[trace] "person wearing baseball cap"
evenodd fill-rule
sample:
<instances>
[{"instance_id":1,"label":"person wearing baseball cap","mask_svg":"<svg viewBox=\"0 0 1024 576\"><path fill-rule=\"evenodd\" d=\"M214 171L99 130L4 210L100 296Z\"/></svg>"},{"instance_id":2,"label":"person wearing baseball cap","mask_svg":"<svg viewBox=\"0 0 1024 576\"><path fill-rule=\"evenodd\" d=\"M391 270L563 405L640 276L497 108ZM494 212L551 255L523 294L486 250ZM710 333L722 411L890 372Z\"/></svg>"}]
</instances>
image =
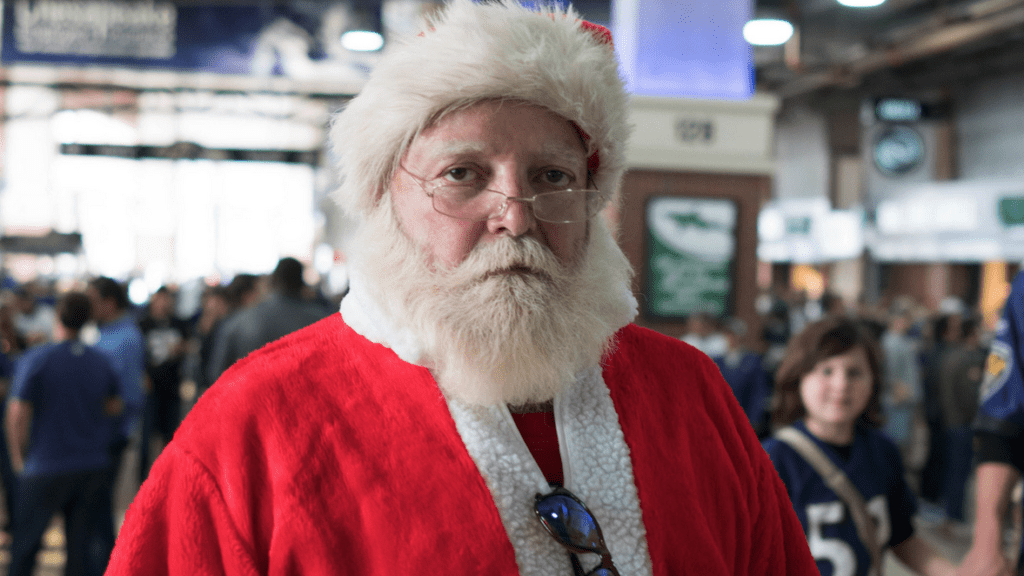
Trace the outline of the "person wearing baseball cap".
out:
<instances>
[{"instance_id":1,"label":"person wearing baseball cap","mask_svg":"<svg viewBox=\"0 0 1024 576\"><path fill-rule=\"evenodd\" d=\"M572 8L529 8L510 0L487 3L452 0L421 29L383 57L361 92L335 117L329 133L341 183L334 198L359 225L350 255L350 287L338 314L268 345L235 364L202 397L158 460L128 512L107 574L522 574L527 575L818 574L805 537L777 474L712 360L680 341L636 326L630 267L601 213L619 198L628 135L627 100L608 29L582 21Z\"/></svg>"}]
</instances>

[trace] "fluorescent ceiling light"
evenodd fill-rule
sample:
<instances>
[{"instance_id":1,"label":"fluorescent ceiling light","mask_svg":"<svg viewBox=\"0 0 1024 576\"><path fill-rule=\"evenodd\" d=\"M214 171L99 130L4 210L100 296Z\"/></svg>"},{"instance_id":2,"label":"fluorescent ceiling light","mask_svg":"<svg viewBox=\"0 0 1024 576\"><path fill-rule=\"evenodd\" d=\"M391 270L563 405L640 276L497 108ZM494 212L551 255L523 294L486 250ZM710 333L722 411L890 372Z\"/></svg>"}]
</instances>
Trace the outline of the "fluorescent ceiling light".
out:
<instances>
[{"instance_id":1,"label":"fluorescent ceiling light","mask_svg":"<svg viewBox=\"0 0 1024 576\"><path fill-rule=\"evenodd\" d=\"M384 41L382 35L376 32L363 30L353 30L344 33L341 37L342 46L348 50L365 52L378 50L382 48Z\"/></svg>"},{"instance_id":2,"label":"fluorescent ceiling light","mask_svg":"<svg viewBox=\"0 0 1024 576\"><path fill-rule=\"evenodd\" d=\"M743 35L745 40L752 45L773 46L781 45L788 41L792 36L794 31L792 24L785 20L777 19L756 19L747 22L743 28Z\"/></svg>"},{"instance_id":3,"label":"fluorescent ceiling light","mask_svg":"<svg viewBox=\"0 0 1024 576\"><path fill-rule=\"evenodd\" d=\"M841 5L854 8L866 8L875 7L883 4L885 0L837 0Z\"/></svg>"}]
</instances>

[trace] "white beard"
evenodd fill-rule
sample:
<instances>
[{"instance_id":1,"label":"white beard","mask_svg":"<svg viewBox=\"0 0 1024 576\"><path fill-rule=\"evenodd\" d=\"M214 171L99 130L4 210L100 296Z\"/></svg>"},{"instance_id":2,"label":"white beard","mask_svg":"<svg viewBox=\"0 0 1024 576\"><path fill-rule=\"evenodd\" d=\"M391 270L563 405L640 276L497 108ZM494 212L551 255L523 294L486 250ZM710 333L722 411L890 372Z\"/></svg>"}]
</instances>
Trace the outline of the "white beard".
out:
<instances>
[{"instance_id":1,"label":"white beard","mask_svg":"<svg viewBox=\"0 0 1024 576\"><path fill-rule=\"evenodd\" d=\"M578 372L597 365L611 344L612 335L636 315L636 303L630 291L631 267L600 217L591 220L588 238L574 264L562 265L549 249L531 237L510 238L479 244L461 264L449 270L430 266L428 254L402 232L388 201L384 201L361 227L355 239L354 265L365 276L382 309L398 328L408 328L418 337L439 385L445 393L467 403L481 405L504 403L515 405L541 403L550 400L575 381Z\"/></svg>"}]
</instances>

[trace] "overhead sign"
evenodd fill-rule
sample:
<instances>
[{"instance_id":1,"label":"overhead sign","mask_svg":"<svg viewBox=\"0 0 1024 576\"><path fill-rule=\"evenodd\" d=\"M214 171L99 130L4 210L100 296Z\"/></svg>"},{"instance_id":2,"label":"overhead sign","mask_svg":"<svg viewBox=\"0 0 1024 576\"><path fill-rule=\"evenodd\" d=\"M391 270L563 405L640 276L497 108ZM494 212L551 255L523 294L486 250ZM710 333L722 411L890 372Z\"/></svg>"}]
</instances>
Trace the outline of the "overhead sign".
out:
<instances>
[{"instance_id":1,"label":"overhead sign","mask_svg":"<svg viewBox=\"0 0 1024 576\"><path fill-rule=\"evenodd\" d=\"M760 211L758 219L758 259L768 262L820 263L857 258L862 254L865 246L863 211L859 209L841 210L832 209L827 199L821 197L779 199L768 204Z\"/></svg>"},{"instance_id":2,"label":"overhead sign","mask_svg":"<svg viewBox=\"0 0 1024 576\"><path fill-rule=\"evenodd\" d=\"M884 175L896 177L902 176L915 170L922 166L927 152L924 140L920 133L912 127L901 125L883 127L873 142L872 155L876 168Z\"/></svg>"},{"instance_id":3,"label":"overhead sign","mask_svg":"<svg viewBox=\"0 0 1024 576\"><path fill-rule=\"evenodd\" d=\"M719 316L729 313L734 277L732 266L735 259L737 207L732 200L664 196L650 199L646 206L647 254L644 311L647 316L657 318L681 318L700 311Z\"/></svg>"},{"instance_id":4,"label":"overhead sign","mask_svg":"<svg viewBox=\"0 0 1024 576\"><path fill-rule=\"evenodd\" d=\"M873 105L875 118L882 122L896 122L911 123L923 120L932 120L946 118L949 114L949 105L945 102L927 102L911 98L893 97L874 98Z\"/></svg>"},{"instance_id":5,"label":"overhead sign","mask_svg":"<svg viewBox=\"0 0 1024 576\"><path fill-rule=\"evenodd\" d=\"M892 122L912 122L922 119L922 103L918 100L906 98L884 98L876 100L875 107L875 115L878 120Z\"/></svg>"},{"instance_id":6,"label":"overhead sign","mask_svg":"<svg viewBox=\"0 0 1024 576\"><path fill-rule=\"evenodd\" d=\"M715 121L712 119L679 118L675 124L675 131L677 139L683 143L712 143L715 138Z\"/></svg>"},{"instance_id":7,"label":"overhead sign","mask_svg":"<svg viewBox=\"0 0 1024 576\"><path fill-rule=\"evenodd\" d=\"M38 236L20 235L6 235L0 236L0 252L11 253L44 254L74 253L80 251L82 247L82 235L78 233L59 233L51 231L47 234Z\"/></svg>"},{"instance_id":8,"label":"overhead sign","mask_svg":"<svg viewBox=\"0 0 1024 576\"><path fill-rule=\"evenodd\" d=\"M345 4L285 0L272 2L242 1L179 3L161 0L9 0L3 3L1 62L5 64L50 64L170 70L244 75L253 74L298 77L334 77L344 74L355 76L365 73L345 51L322 43L321 38L338 38L329 29L339 18L328 18L328 11L347 9Z\"/></svg>"},{"instance_id":9,"label":"overhead sign","mask_svg":"<svg viewBox=\"0 0 1024 576\"><path fill-rule=\"evenodd\" d=\"M8 4L9 24L14 50L23 54L114 57L144 59L170 59L176 54L176 37L177 9L171 2L101 2L79 1L37 1L17 0Z\"/></svg>"},{"instance_id":10,"label":"overhead sign","mask_svg":"<svg viewBox=\"0 0 1024 576\"><path fill-rule=\"evenodd\" d=\"M1003 225L1007 227L1013 227L1024 226L1024 195L1016 195L1000 197L998 207L1000 219Z\"/></svg>"},{"instance_id":11,"label":"overhead sign","mask_svg":"<svg viewBox=\"0 0 1024 576\"><path fill-rule=\"evenodd\" d=\"M719 0L715 2L702 2L670 0L613 0L612 31L628 89L636 95L734 100L750 99L754 92L754 81L752 49L743 36L743 27L752 16L752 3L748 0Z\"/></svg>"},{"instance_id":12,"label":"overhead sign","mask_svg":"<svg viewBox=\"0 0 1024 576\"><path fill-rule=\"evenodd\" d=\"M244 149L226 149L210 148L189 142L179 142L168 146L93 144L70 143L60 144L60 153L67 155L100 156L135 159L206 160L273 162L318 165L319 152L315 150L274 150L262 148Z\"/></svg>"},{"instance_id":13,"label":"overhead sign","mask_svg":"<svg viewBox=\"0 0 1024 576\"><path fill-rule=\"evenodd\" d=\"M869 244L874 259L884 261L975 261L1024 259L1024 184L1013 181L954 181L926 183L900 189L889 199L879 202L875 211L875 235Z\"/></svg>"},{"instance_id":14,"label":"overhead sign","mask_svg":"<svg viewBox=\"0 0 1024 576\"><path fill-rule=\"evenodd\" d=\"M779 103L774 96L759 94L747 100L706 100L634 96L630 102L630 123L636 128L627 145L627 162L631 168L647 168L660 170L762 174L771 174L774 169L772 132Z\"/></svg>"}]
</instances>

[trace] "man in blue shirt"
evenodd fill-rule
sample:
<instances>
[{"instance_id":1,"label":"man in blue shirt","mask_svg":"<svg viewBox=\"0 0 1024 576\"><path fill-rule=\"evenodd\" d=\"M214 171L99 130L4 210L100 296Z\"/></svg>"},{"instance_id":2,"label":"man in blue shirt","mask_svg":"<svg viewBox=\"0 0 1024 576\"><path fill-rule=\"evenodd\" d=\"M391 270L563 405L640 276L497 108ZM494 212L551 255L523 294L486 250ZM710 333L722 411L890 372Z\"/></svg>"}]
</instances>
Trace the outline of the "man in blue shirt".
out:
<instances>
[{"instance_id":1,"label":"man in blue shirt","mask_svg":"<svg viewBox=\"0 0 1024 576\"><path fill-rule=\"evenodd\" d=\"M130 310L130 303L124 286L109 277L97 277L90 281L86 292L92 304L92 314L99 327L100 336L94 347L107 354L112 361L121 381L124 411L110 446L110 459L103 494L105 501L99 509L93 538L94 542L89 549L98 555L90 560L90 574L101 574L104 570L115 540L113 501L118 475L125 451L133 437L137 439L145 400L144 382L145 360L145 340Z\"/></svg>"},{"instance_id":2,"label":"man in blue shirt","mask_svg":"<svg viewBox=\"0 0 1024 576\"><path fill-rule=\"evenodd\" d=\"M109 460L109 447L115 432L116 418L123 410L118 376L107 356L79 341L79 332L90 316L90 301L84 294L76 292L67 294L58 304L54 343L41 345L26 352L18 364L13 377L5 422L13 467L20 477L14 515L10 576L31 576L43 534L56 513L64 515L67 546L66 575L84 574L92 519L101 496Z\"/></svg>"}]
</instances>

